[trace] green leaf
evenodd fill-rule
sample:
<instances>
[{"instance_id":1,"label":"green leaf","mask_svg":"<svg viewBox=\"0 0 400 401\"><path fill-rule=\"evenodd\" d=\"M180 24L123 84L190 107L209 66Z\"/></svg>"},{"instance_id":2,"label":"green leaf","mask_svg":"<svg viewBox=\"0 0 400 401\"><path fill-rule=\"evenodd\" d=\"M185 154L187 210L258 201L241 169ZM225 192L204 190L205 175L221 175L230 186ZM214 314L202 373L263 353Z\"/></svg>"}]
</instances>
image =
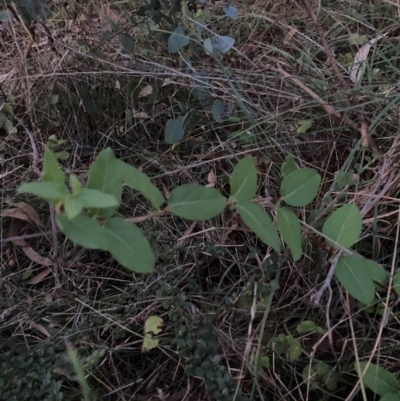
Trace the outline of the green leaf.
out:
<instances>
[{"instance_id":1,"label":"green leaf","mask_svg":"<svg viewBox=\"0 0 400 401\"><path fill-rule=\"evenodd\" d=\"M288 246L292 254L294 260L296 261L300 259L302 255L302 247L301 228L300 223L295 213L291 209L284 207L276 207L277 215L277 223L283 239Z\"/></svg>"},{"instance_id":2,"label":"green leaf","mask_svg":"<svg viewBox=\"0 0 400 401\"><path fill-rule=\"evenodd\" d=\"M355 369L363 381L364 385L371 390L376 394L380 396L384 396L389 394L396 393L400 390L400 384L395 375L387 370L376 365L372 363L368 364L367 362L359 362L359 368L357 363L355 363ZM366 372L363 374L364 370Z\"/></svg>"},{"instance_id":3,"label":"green leaf","mask_svg":"<svg viewBox=\"0 0 400 401\"><path fill-rule=\"evenodd\" d=\"M289 346L287 351L286 354L287 359L291 362L294 362L298 360L301 355L302 351L301 344L299 340L291 336L286 336Z\"/></svg>"},{"instance_id":4,"label":"green leaf","mask_svg":"<svg viewBox=\"0 0 400 401\"><path fill-rule=\"evenodd\" d=\"M309 320L305 320L298 324L298 325L296 329L299 334L305 333L316 332L320 334L322 334L326 332L327 331L323 329L315 324L313 321Z\"/></svg>"},{"instance_id":5,"label":"green leaf","mask_svg":"<svg viewBox=\"0 0 400 401\"><path fill-rule=\"evenodd\" d=\"M9 10L5 10L5 11L0 12L0 22L8 22L12 20L12 15L10 11Z\"/></svg>"},{"instance_id":6,"label":"green leaf","mask_svg":"<svg viewBox=\"0 0 400 401\"><path fill-rule=\"evenodd\" d=\"M335 274L341 284L352 296L363 304L368 305L373 302L375 294L375 288L373 280L369 273L368 269L365 263L365 258L357 254L346 256L342 256L339 261L335 270Z\"/></svg>"},{"instance_id":7,"label":"green leaf","mask_svg":"<svg viewBox=\"0 0 400 401\"><path fill-rule=\"evenodd\" d=\"M341 207L331 214L325 222L323 226L323 234L333 242L327 240L333 247L338 248L341 246L347 248L352 246L358 239L362 230L362 218L358 209L355 205L349 204Z\"/></svg>"},{"instance_id":8,"label":"green leaf","mask_svg":"<svg viewBox=\"0 0 400 401\"><path fill-rule=\"evenodd\" d=\"M118 35L118 37L119 41L123 48L127 53L134 54L134 49L135 41L133 37L130 34L126 33L122 33Z\"/></svg>"},{"instance_id":9,"label":"green leaf","mask_svg":"<svg viewBox=\"0 0 400 401\"><path fill-rule=\"evenodd\" d=\"M156 335L161 333L162 329L163 321L163 319L158 316L154 315L146 319L144 329L144 334L151 333L156 334Z\"/></svg>"},{"instance_id":10,"label":"green leaf","mask_svg":"<svg viewBox=\"0 0 400 401\"><path fill-rule=\"evenodd\" d=\"M78 194L74 195L68 195L65 199L64 207L66 212L69 219L73 219L75 217L85 208L99 208L99 209L112 207L118 205L118 203L114 196L96 190L85 188L83 188Z\"/></svg>"},{"instance_id":11,"label":"green leaf","mask_svg":"<svg viewBox=\"0 0 400 401\"><path fill-rule=\"evenodd\" d=\"M84 207L89 208L100 208L98 209L108 208L120 205L116 199L113 195L110 195L94 189L83 188L77 196L83 201Z\"/></svg>"},{"instance_id":12,"label":"green leaf","mask_svg":"<svg viewBox=\"0 0 400 401\"><path fill-rule=\"evenodd\" d=\"M396 273L395 274L393 277L393 288L396 293L400 296L400 271Z\"/></svg>"},{"instance_id":13,"label":"green leaf","mask_svg":"<svg viewBox=\"0 0 400 401\"><path fill-rule=\"evenodd\" d=\"M170 36L168 40L168 44L169 50L173 53L177 53L180 49L189 44L190 39L189 38L189 37L184 35L183 32L182 26L179 25L173 32Z\"/></svg>"},{"instance_id":14,"label":"green leaf","mask_svg":"<svg viewBox=\"0 0 400 401\"><path fill-rule=\"evenodd\" d=\"M162 330L163 320L158 316L151 316L145 321L144 334L144 338L143 342L142 349L145 352L154 348L156 348L160 340L152 335L158 335Z\"/></svg>"},{"instance_id":15,"label":"green leaf","mask_svg":"<svg viewBox=\"0 0 400 401\"><path fill-rule=\"evenodd\" d=\"M281 244L280 239L271 219L262 207L258 205L254 204L250 201L243 201L235 205L235 206L244 222L261 240L262 242L271 247L277 252L280 252L281 248Z\"/></svg>"},{"instance_id":16,"label":"green leaf","mask_svg":"<svg viewBox=\"0 0 400 401\"><path fill-rule=\"evenodd\" d=\"M59 165L56 157L54 153L50 149L50 148L46 146L44 155L43 164L43 174L44 172L43 181L54 182L65 186L66 176Z\"/></svg>"},{"instance_id":17,"label":"green leaf","mask_svg":"<svg viewBox=\"0 0 400 401\"><path fill-rule=\"evenodd\" d=\"M268 369L270 366L270 361L268 356L264 355L262 357L261 355L260 362L261 366Z\"/></svg>"},{"instance_id":18,"label":"green leaf","mask_svg":"<svg viewBox=\"0 0 400 401\"><path fill-rule=\"evenodd\" d=\"M380 400L381 401L400 401L400 394L392 393L387 393L389 394L385 394Z\"/></svg>"},{"instance_id":19,"label":"green leaf","mask_svg":"<svg viewBox=\"0 0 400 401\"><path fill-rule=\"evenodd\" d=\"M232 19L235 20L238 18L237 13L237 8L231 5L227 2L224 6L223 9L226 15Z\"/></svg>"},{"instance_id":20,"label":"green leaf","mask_svg":"<svg viewBox=\"0 0 400 401\"><path fill-rule=\"evenodd\" d=\"M164 204L165 200L160 190L152 183L147 175L141 172L134 167L120 160L119 159L116 163L119 175L124 183L131 188L136 190L140 192L145 198L149 200L152 206L156 209L158 209Z\"/></svg>"},{"instance_id":21,"label":"green leaf","mask_svg":"<svg viewBox=\"0 0 400 401\"><path fill-rule=\"evenodd\" d=\"M106 148L98 154L95 160L90 167L88 173L87 189L94 189L113 196L119 203L121 199L122 189L122 183L118 174L115 155L110 148ZM91 214L104 218L112 216L119 206L113 206L113 207L101 209L95 208L90 210Z\"/></svg>"},{"instance_id":22,"label":"green leaf","mask_svg":"<svg viewBox=\"0 0 400 401\"><path fill-rule=\"evenodd\" d=\"M216 188L209 188L196 184L187 184L175 188L171 193L169 199L169 208L171 212L177 216L191 220L207 220L216 216L224 210L227 201L225 197L224 198Z\"/></svg>"},{"instance_id":23,"label":"green leaf","mask_svg":"<svg viewBox=\"0 0 400 401\"><path fill-rule=\"evenodd\" d=\"M313 123L313 120L301 120L300 123L300 125L297 130L297 134L303 134L307 132L311 127Z\"/></svg>"},{"instance_id":24,"label":"green leaf","mask_svg":"<svg viewBox=\"0 0 400 401\"><path fill-rule=\"evenodd\" d=\"M29 193L47 200L54 201L59 201L63 199L68 194L65 185L55 182L50 182L40 181L38 182L33 182L24 184L19 187L18 190L19 193Z\"/></svg>"},{"instance_id":25,"label":"green leaf","mask_svg":"<svg viewBox=\"0 0 400 401\"><path fill-rule=\"evenodd\" d=\"M167 121L166 126L165 139L166 143L171 144L175 144L177 143L183 138L185 131L184 132L183 121L184 117L180 115L176 120L170 119Z\"/></svg>"},{"instance_id":26,"label":"green leaf","mask_svg":"<svg viewBox=\"0 0 400 401\"><path fill-rule=\"evenodd\" d=\"M98 249L107 250L107 239L106 239L103 227L94 219L88 216L86 213L82 212L72 220L68 219L67 214L60 214L56 216L56 222L61 231L71 240L79 245L89 249Z\"/></svg>"},{"instance_id":27,"label":"green leaf","mask_svg":"<svg viewBox=\"0 0 400 401\"><path fill-rule=\"evenodd\" d=\"M232 38L228 36L220 36L216 35L211 38L205 39L203 43L205 49L208 54L212 54L214 52L220 53L222 54L228 52L233 46L235 42L236 41Z\"/></svg>"},{"instance_id":28,"label":"green leaf","mask_svg":"<svg viewBox=\"0 0 400 401\"><path fill-rule=\"evenodd\" d=\"M252 157L245 157L237 163L232 174L230 179L230 183L231 197L237 202L250 200L256 195L257 187L257 171L254 165L254 161Z\"/></svg>"},{"instance_id":29,"label":"green leaf","mask_svg":"<svg viewBox=\"0 0 400 401\"><path fill-rule=\"evenodd\" d=\"M312 202L317 194L321 180L321 177L315 169L311 168L302 168L294 171L285 177L281 184L280 192L283 199L288 205L298 207L305 206Z\"/></svg>"},{"instance_id":30,"label":"green leaf","mask_svg":"<svg viewBox=\"0 0 400 401\"><path fill-rule=\"evenodd\" d=\"M373 281L383 286L386 284L388 278L388 274L387 273L383 267L377 263L369 259L364 258L364 262L367 270L369 274Z\"/></svg>"},{"instance_id":31,"label":"green leaf","mask_svg":"<svg viewBox=\"0 0 400 401\"><path fill-rule=\"evenodd\" d=\"M213 102L211 111L213 116L214 120L218 122L221 120L221 116L223 115L224 111L224 106L222 102L218 99L217 99Z\"/></svg>"},{"instance_id":32,"label":"green leaf","mask_svg":"<svg viewBox=\"0 0 400 401\"><path fill-rule=\"evenodd\" d=\"M82 188L81 184L77 177L73 175L70 175L70 184L72 191L73 194L76 195L80 193Z\"/></svg>"},{"instance_id":33,"label":"green leaf","mask_svg":"<svg viewBox=\"0 0 400 401\"><path fill-rule=\"evenodd\" d=\"M64 201L64 208L66 213L69 220L73 219L81 213L84 208L84 204L81 198L77 195L73 195L69 194L70 195L67 195Z\"/></svg>"},{"instance_id":34,"label":"green leaf","mask_svg":"<svg viewBox=\"0 0 400 401\"><path fill-rule=\"evenodd\" d=\"M295 161L295 158L291 155L287 155L285 159L285 161L281 166L281 174L283 178L284 178L294 171L298 170L298 167Z\"/></svg>"},{"instance_id":35,"label":"green leaf","mask_svg":"<svg viewBox=\"0 0 400 401\"><path fill-rule=\"evenodd\" d=\"M106 221L104 227L105 233L108 243L108 250L119 263L131 271L138 273L150 273L154 271L155 259L151 247L148 241L143 235L141 231L136 225L121 218L111 218Z\"/></svg>"}]
</instances>

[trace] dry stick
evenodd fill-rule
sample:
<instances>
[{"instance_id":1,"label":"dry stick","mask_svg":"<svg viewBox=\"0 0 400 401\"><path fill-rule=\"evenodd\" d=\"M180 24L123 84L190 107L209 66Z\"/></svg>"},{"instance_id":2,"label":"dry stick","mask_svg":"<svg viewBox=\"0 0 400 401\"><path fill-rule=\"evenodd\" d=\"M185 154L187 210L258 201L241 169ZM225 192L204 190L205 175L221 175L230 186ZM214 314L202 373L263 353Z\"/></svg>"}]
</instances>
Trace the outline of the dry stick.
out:
<instances>
[{"instance_id":1,"label":"dry stick","mask_svg":"<svg viewBox=\"0 0 400 401\"><path fill-rule=\"evenodd\" d=\"M308 0L302 0L306 8L308 13L316 27L318 35L319 35L326 55L342 87L349 89L349 86L344 77L334 56L333 52L328 43L326 39L325 32L320 24L318 19L314 13L310 4ZM379 155L382 155L382 153L376 144L373 138L369 135L368 130L368 125L365 120L364 116L360 113L357 113L358 117L360 121L360 127L356 124L350 119L348 117L344 117L343 120L345 123L360 132L363 147L370 147L373 151Z\"/></svg>"},{"instance_id":2,"label":"dry stick","mask_svg":"<svg viewBox=\"0 0 400 401\"><path fill-rule=\"evenodd\" d=\"M339 68L338 64L328 43L325 36L325 33L322 27L319 23L318 19L314 13L310 4L308 0L302 0L306 8L308 13L317 29L317 32L321 40L324 50L333 69L342 86L346 88L349 87L344 77Z\"/></svg>"},{"instance_id":3,"label":"dry stick","mask_svg":"<svg viewBox=\"0 0 400 401\"><path fill-rule=\"evenodd\" d=\"M362 124L359 126L347 116L341 114L341 112L334 107L329 104L325 101L316 93L308 87L301 81L297 78L285 71L281 66L275 67L270 66L269 68L273 71L277 72L285 78L289 79L291 81L316 101L328 114L333 116L342 121L347 125L357 131L360 132L362 140L363 146L369 146L376 154L381 154L381 152L375 143L375 141L369 136L367 131L366 124Z\"/></svg>"},{"instance_id":4,"label":"dry stick","mask_svg":"<svg viewBox=\"0 0 400 401\"><path fill-rule=\"evenodd\" d=\"M37 166L39 162L39 155L37 147L35 142L34 135L23 122L22 120L17 117L14 117L14 118L27 134L29 138L32 150L32 169L39 178L42 178L43 174L42 173L38 168Z\"/></svg>"},{"instance_id":5,"label":"dry stick","mask_svg":"<svg viewBox=\"0 0 400 401\"><path fill-rule=\"evenodd\" d=\"M59 268L57 259L58 257L58 250L57 227L55 217L54 207L51 204L50 209L50 216L52 232L53 256L53 273L56 287L60 287L59 272ZM43 173L39 170L37 166L39 162L39 154L34 137L33 132L25 125L21 119L14 117L18 124L24 129L28 136L31 144L32 152L32 169L40 179L43 178Z\"/></svg>"},{"instance_id":6,"label":"dry stick","mask_svg":"<svg viewBox=\"0 0 400 401\"><path fill-rule=\"evenodd\" d=\"M169 213L169 211L167 207L166 209L158 210L154 212L152 212L147 215L136 217L128 219L126 220L128 221L136 223L140 223L145 221L151 218L156 217Z\"/></svg>"}]
</instances>

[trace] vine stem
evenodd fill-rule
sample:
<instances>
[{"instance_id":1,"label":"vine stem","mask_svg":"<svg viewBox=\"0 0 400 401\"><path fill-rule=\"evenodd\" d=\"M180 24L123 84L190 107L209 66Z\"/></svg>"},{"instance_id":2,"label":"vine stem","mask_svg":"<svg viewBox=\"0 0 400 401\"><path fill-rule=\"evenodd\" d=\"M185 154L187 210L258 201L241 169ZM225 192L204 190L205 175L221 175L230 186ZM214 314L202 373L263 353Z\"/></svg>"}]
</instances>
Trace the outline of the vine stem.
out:
<instances>
[{"instance_id":1,"label":"vine stem","mask_svg":"<svg viewBox=\"0 0 400 401\"><path fill-rule=\"evenodd\" d=\"M143 216L135 217L127 219L127 221L129 221L135 223L140 223L152 218L164 215L169 213L170 212L168 208L166 208L164 209L155 211Z\"/></svg>"}]
</instances>

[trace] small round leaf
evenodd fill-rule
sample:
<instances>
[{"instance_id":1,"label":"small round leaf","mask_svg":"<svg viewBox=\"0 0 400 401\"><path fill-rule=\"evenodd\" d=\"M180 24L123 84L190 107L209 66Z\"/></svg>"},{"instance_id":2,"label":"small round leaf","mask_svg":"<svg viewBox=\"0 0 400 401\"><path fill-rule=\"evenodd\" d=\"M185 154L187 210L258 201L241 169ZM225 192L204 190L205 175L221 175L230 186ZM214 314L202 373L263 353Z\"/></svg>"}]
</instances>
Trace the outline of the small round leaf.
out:
<instances>
[{"instance_id":1,"label":"small round leaf","mask_svg":"<svg viewBox=\"0 0 400 401\"><path fill-rule=\"evenodd\" d=\"M335 270L335 274L341 284L349 293L351 295L360 302L366 305L370 305L373 302L375 294L375 288L373 280L369 273L368 269L365 264L365 258L357 254L346 256L342 256L339 261Z\"/></svg>"},{"instance_id":2,"label":"small round leaf","mask_svg":"<svg viewBox=\"0 0 400 401\"><path fill-rule=\"evenodd\" d=\"M175 144L179 142L183 137L184 135L183 120L183 116L179 116L176 120L171 119L167 121L166 125L165 140L168 144Z\"/></svg>"},{"instance_id":3,"label":"small round leaf","mask_svg":"<svg viewBox=\"0 0 400 401\"><path fill-rule=\"evenodd\" d=\"M189 37L185 36L183 32L182 26L178 26L170 36L168 40L168 45L169 49L172 53L176 53L182 48L188 44L190 40Z\"/></svg>"},{"instance_id":4,"label":"small round leaf","mask_svg":"<svg viewBox=\"0 0 400 401\"><path fill-rule=\"evenodd\" d=\"M358 209L355 205L349 204L341 207L331 214L325 222L323 228L323 234L332 241L327 241L334 247L339 248L339 246L347 248L352 246L358 239L362 230L362 218Z\"/></svg>"},{"instance_id":5,"label":"small round leaf","mask_svg":"<svg viewBox=\"0 0 400 401\"><path fill-rule=\"evenodd\" d=\"M312 202L317 194L321 180L321 177L315 169L311 168L302 168L294 171L285 177L281 185L280 192L283 199L288 205L299 207L305 206Z\"/></svg>"}]
</instances>

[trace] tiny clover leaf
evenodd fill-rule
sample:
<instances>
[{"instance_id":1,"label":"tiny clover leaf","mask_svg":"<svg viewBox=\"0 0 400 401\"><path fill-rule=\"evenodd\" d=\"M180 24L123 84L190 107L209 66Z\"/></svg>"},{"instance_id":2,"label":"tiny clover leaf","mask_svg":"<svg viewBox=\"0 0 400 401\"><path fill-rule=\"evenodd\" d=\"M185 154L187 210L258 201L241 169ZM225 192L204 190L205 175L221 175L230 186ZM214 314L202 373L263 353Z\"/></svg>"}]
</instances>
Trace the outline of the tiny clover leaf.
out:
<instances>
[{"instance_id":1,"label":"tiny clover leaf","mask_svg":"<svg viewBox=\"0 0 400 401\"><path fill-rule=\"evenodd\" d=\"M290 336L286 336L289 347L288 348L286 354L287 359L291 362L294 362L298 360L301 355L302 351L301 344L299 340L289 335Z\"/></svg>"},{"instance_id":2,"label":"tiny clover leaf","mask_svg":"<svg viewBox=\"0 0 400 401\"><path fill-rule=\"evenodd\" d=\"M205 187L197 184L185 184L174 189L171 193L169 199L169 208L171 212L177 216L191 220L207 220L213 218L223 211L227 203L227 199L221 195L217 189Z\"/></svg>"},{"instance_id":3,"label":"tiny clover leaf","mask_svg":"<svg viewBox=\"0 0 400 401\"><path fill-rule=\"evenodd\" d=\"M284 241L288 246L292 254L293 259L296 261L300 259L302 255L302 247L301 228L300 223L295 213L291 209L284 207L276 207L277 216L276 214L278 227Z\"/></svg>"},{"instance_id":4,"label":"tiny clover leaf","mask_svg":"<svg viewBox=\"0 0 400 401\"><path fill-rule=\"evenodd\" d=\"M169 119L166 124L165 139L166 143L171 144L175 144L179 142L183 137L185 132L183 125L184 116L180 116L176 119Z\"/></svg>"},{"instance_id":5,"label":"tiny clover leaf","mask_svg":"<svg viewBox=\"0 0 400 401\"><path fill-rule=\"evenodd\" d=\"M183 30L181 25L179 25L173 32L170 36L168 40L168 45L169 49L172 53L176 53L182 48L187 45L188 45L190 40L188 36L184 35Z\"/></svg>"},{"instance_id":6,"label":"tiny clover leaf","mask_svg":"<svg viewBox=\"0 0 400 401\"><path fill-rule=\"evenodd\" d=\"M19 193L29 193L36 196L40 197L48 201L53 203L57 203L62 200L68 195L68 191L65 184L61 184L57 182L52 182L38 181L24 184L19 187L18 190Z\"/></svg>"},{"instance_id":7,"label":"tiny clover leaf","mask_svg":"<svg viewBox=\"0 0 400 401\"><path fill-rule=\"evenodd\" d=\"M296 330L299 334L306 333L316 332L320 334L323 334L327 331L322 328L316 325L313 321L309 320L305 320L298 324Z\"/></svg>"},{"instance_id":8,"label":"tiny clover leaf","mask_svg":"<svg viewBox=\"0 0 400 401\"><path fill-rule=\"evenodd\" d=\"M120 218L108 218L104 225L105 236L108 244L108 250L116 260L129 270L139 273L149 273L153 272L155 263L154 256L150 245L148 241L143 235L140 229L135 224Z\"/></svg>"},{"instance_id":9,"label":"tiny clover leaf","mask_svg":"<svg viewBox=\"0 0 400 401\"><path fill-rule=\"evenodd\" d=\"M162 330L163 320L158 316L151 316L145 321L144 334L144 338L142 347L142 351L145 352L157 347L160 339L154 338L153 334L158 335Z\"/></svg>"},{"instance_id":10,"label":"tiny clover leaf","mask_svg":"<svg viewBox=\"0 0 400 401\"><path fill-rule=\"evenodd\" d=\"M311 389L314 390L324 387L331 391L335 390L337 387L338 375L328 364L321 362L317 362L307 366L303 369L302 374L303 380L308 383Z\"/></svg>"},{"instance_id":11,"label":"tiny clover leaf","mask_svg":"<svg viewBox=\"0 0 400 401\"><path fill-rule=\"evenodd\" d=\"M231 197L237 202L244 201L248 201L252 199L256 194L257 188L257 171L254 165L254 161L252 157L245 157L237 163L232 174L230 178L230 183Z\"/></svg>"},{"instance_id":12,"label":"tiny clover leaf","mask_svg":"<svg viewBox=\"0 0 400 401\"><path fill-rule=\"evenodd\" d=\"M321 181L321 177L315 169L311 168L301 168L303 169L298 169L292 172L285 177L281 184L280 191L282 198L289 206L300 207L310 204L314 199L318 192L319 186Z\"/></svg>"},{"instance_id":13,"label":"tiny clover leaf","mask_svg":"<svg viewBox=\"0 0 400 401\"><path fill-rule=\"evenodd\" d=\"M371 390L376 394L380 396L385 396L389 394L394 394L398 393L400 389L400 385L399 381L394 374L383 368L382 368L375 364L366 362L355 362L355 369L359 375L365 386Z\"/></svg>"},{"instance_id":14,"label":"tiny clover leaf","mask_svg":"<svg viewBox=\"0 0 400 401\"><path fill-rule=\"evenodd\" d=\"M307 132L311 127L313 123L313 120L302 120L298 123L300 123L300 125L297 130L296 129L297 134L303 134Z\"/></svg>"},{"instance_id":15,"label":"tiny clover leaf","mask_svg":"<svg viewBox=\"0 0 400 401\"><path fill-rule=\"evenodd\" d=\"M355 205L349 204L341 207L332 213L325 222L323 228L323 234L327 237L328 241L332 246L337 248L340 246L347 248L352 246L358 239L362 230L362 218L358 209ZM330 238L333 241L329 241Z\"/></svg>"},{"instance_id":16,"label":"tiny clover leaf","mask_svg":"<svg viewBox=\"0 0 400 401\"><path fill-rule=\"evenodd\" d=\"M241 201L235 205L235 209L236 208L245 224L259 237L262 242L271 247L277 252L280 252L281 248L281 244L280 239L271 219L262 207L253 203L250 201Z\"/></svg>"},{"instance_id":17,"label":"tiny clover leaf","mask_svg":"<svg viewBox=\"0 0 400 401\"><path fill-rule=\"evenodd\" d=\"M366 265L366 259L357 253L351 255L341 256L335 270L335 274L341 284L349 293L351 295L360 302L366 305L370 305L373 301L375 296L375 288L373 280Z\"/></svg>"}]
</instances>

